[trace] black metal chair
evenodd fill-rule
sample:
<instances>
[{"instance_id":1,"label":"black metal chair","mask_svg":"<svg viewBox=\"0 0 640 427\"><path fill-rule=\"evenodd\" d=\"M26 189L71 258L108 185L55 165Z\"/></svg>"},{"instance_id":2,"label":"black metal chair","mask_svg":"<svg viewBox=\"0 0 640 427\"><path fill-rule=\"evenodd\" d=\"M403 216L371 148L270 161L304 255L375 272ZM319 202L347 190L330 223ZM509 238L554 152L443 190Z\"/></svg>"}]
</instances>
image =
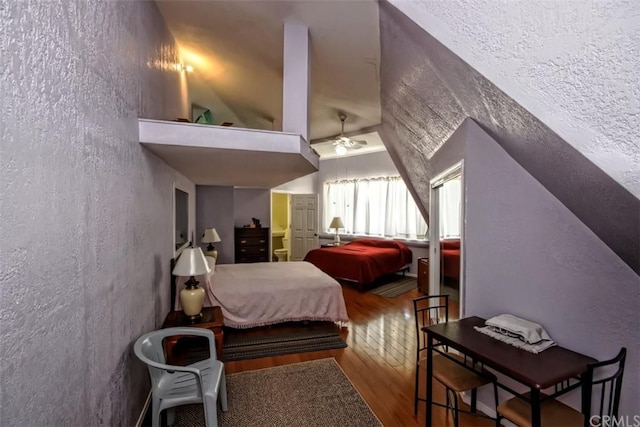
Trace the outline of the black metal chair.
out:
<instances>
[{"instance_id":1,"label":"black metal chair","mask_svg":"<svg viewBox=\"0 0 640 427\"><path fill-rule=\"evenodd\" d=\"M602 425L614 425L618 412L626 354L626 348L622 348L616 357L606 361L590 364L582 379L583 397L587 399L586 409L591 418L586 420L581 412L555 399L551 396L541 402L541 417L542 425L561 426ZM529 396L525 393L524 398L516 396L500 404L497 409L498 414L496 425L500 427L500 420L504 418L521 427L531 426L531 407L525 399ZM594 401L593 397L594 391L598 398L595 402L599 407L596 412L592 411Z\"/></svg>"},{"instance_id":2,"label":"black metal chair","mask_svg":"<svg viewBox=\"0 0 640 427\"><path fill-rule=\"evenodd\" d=\"M433 377L446 388L446 405L434 402L426 402L426 399L419 397L419 386L420 368L426 368L427 346L427 334L422 329L423 327L441 323L448 322L448 295L421 296L413 300L417 339L415 384L414 397L414 414L417 414L418 402L425 401L427 405L432 404L445 407L451 410L453 414L454 426L458 427L459 419L459 412L467 412L459 409L458 394L467 391L471 391L471 414L477 414L477 389L483 385L494 384L494 396L497 404L497 395L496 378L492 373L485 371L482 366L466 356L460 356L456 354L448 353L446 347L440 345L444 350L440 352L434 352L433 359Z\"/></svg>"}]
</instances>

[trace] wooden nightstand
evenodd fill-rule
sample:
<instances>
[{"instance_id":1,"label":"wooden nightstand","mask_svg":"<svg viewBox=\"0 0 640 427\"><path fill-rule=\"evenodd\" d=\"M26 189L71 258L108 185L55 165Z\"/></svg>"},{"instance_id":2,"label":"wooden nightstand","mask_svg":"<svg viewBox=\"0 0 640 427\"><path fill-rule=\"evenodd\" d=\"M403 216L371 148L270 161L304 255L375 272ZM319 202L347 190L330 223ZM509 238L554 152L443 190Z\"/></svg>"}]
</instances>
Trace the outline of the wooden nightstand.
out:
<instances>
[{"instance_id":1,"label":"wooden nightstand","mask_svg":"<svg viewBox=\"0 0 640 427\"><path fill-rule=\"evenodd\" d=\"M183 311L171 311L167 316L162 328L177 327L190 327L205 328L211 330L215 336L216 351L218 360L221 360L223 351L224 335L223 329L224 323L222 312L219 306L213 307L202 307L202 318L195 323L190 322L190 319L185 315ZM178 336L165 340L165 347L166 353L170 358L174 347L181 338Z\"/></svg>"},{"instance_id":2,"label":"wooden nightstand","mask_svg":"<svg viewBox=\"0 0 640 427\"><path fill-rule=\"evenodd\" d=\"M422 293L429 294L429 258L418 258L418 275L417 279L418 283L418 288Z\"/></svg>"}]
</instances>

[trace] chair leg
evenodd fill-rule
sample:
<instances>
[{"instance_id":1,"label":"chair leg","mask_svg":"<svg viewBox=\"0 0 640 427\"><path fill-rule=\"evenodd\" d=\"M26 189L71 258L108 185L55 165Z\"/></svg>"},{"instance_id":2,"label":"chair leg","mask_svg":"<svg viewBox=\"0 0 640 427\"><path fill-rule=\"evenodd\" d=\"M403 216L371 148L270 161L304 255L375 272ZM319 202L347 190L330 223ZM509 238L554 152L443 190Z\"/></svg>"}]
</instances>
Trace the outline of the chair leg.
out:
<instances>
[{"instance_id":1,"label":"chair leg","mask_svg":"<svg viewBox=\"0 0 640 427\"><path fill-rule=\"evenodd\" d=\"M226 376L223 371L221 378L220 389L219 393L221 404L221 408L223 412L229 411L228 410L228 400L227 395Z\"/></svg>"},{"instance_id":2,"label":"chair leg","mask_svg":"<svg viewBox=\"0 0 640 427\"><path fill-rule=\"evenodd\" d=\"M155 427L160 427L160 417L161 413L160 406L160 401L154 397L152 403L152 426Z\"/></svg>"},{"instance_id":3,"label":"chair leg","mask_svg":"<svg viewBox=\"0 0 640 427\"><path fill-rule=\"evenodd\" d=\"M502 418L498 412L498 392L497 385L494 381L493 385L494 391L495 406L496 416L496 427L501 427L501 422L500 424L501 418Z\"/></svg>"},{"instance_id":4,"label":"chair leg","mask_svg":"<svg viewBox=\"0 0 640 427\"><path fill-rule=\"evenodd\" d=\"M166 410L167 422L167 426L172 426L175 422L175 409L173 408L169 408Z\"/></svg>"},{"instance_id":5,"label":"chair leg","mask_svg":"<svg viewBox=\"0 0 640 427\"><path fill-rule=\"evenodd\" d=\"M470 409L472 413L476 413L477 411L477 388L473 388L471 392L471 407Z\"/></svg>"},{"instance_id":6,"label":"chair leg","mask_svg":"<svg viewBox=\"0 0 640 427\"><path fill-rule=\"evenodd\" d=\"M453 390L452 392L454 396L454 427L459 427L459 420L458 395Z\"/></svg>"},{"instance_id":7,"label":"chair leg","mask_svg":"<svg viewBox=\"0 0 640 427\"><path fill-rule=\"evenodd\" d=\"M217 400L216 396L205 395L203 398L204 411L205 419L205 423L206 427L218 427L217 414Z\"/></svg>"},{"instance_id":8,"label":"chair leg","mask_svg":"<svg viewBox=\"0 0 640 427\"><path fill-rule=\"evenodd\" d=\"M418 401L419 389L418 391L419 383L419 372L420 368L419 367L419 363L416 363L415 388L414 386L414 415L416 415L418 410Z\"/></svg>"}]
</instances>

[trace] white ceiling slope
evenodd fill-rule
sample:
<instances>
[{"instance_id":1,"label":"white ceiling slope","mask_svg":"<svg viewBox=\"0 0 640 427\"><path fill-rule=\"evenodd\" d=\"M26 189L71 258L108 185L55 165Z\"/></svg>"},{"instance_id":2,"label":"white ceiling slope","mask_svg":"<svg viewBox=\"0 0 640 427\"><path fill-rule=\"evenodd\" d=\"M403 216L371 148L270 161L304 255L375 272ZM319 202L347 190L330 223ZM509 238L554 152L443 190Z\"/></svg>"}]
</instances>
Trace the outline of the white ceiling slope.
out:
<instances>
[{"instance_id":1,"label":"white ceiling slope","mask_svg":"<svg viewBox=\"0 0 640 427\"><path fill-rule=\"evenodd\" d=\"M640 75L637 71L640 67L640 1L520 1L516 2L484 0L388 0L396 7L530 112L634 195L640 199L640 109Z\"/></svg>"},{"instance_id":2,"label":"white ceiling slope","mask_svg":"<svg viewBox=\"0 0 640 427\"><path fill-rule=\"evenodd\" d=\"M311 139L327 138L340 132L339 111L347 113L350 119L345 126L345 133L379 124L381 120L379 67L380 59L378 3L373 0L345 1L237 1L157 1L158 6L179 47L185 63L195 68L188 76L191 101L212 110L216 124L225 121L227 116L234 115L250 128L281 130L282 113L283 23L288 20L303 23L309 27L311 43Z\"/></svg>"}]
</instances>

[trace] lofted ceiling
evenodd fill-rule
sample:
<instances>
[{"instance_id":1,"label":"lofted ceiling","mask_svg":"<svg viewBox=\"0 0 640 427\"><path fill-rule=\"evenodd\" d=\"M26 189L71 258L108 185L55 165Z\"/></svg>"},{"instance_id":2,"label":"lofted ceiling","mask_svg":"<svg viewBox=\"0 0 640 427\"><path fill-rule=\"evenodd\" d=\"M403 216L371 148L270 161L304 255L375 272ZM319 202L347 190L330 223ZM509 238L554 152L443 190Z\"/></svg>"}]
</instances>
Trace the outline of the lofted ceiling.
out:
<instances>
[{"instance_id":1,"label":"lofted ceiling","mask_svg":"<svg viewBox=\"0 0 640 427\"><path fill-rule=\"evenodd\" d=\"M282 130L283 25L285 21L301 22L309 27L311 43L311 99L310 136L312 140L334 136L341 130L337 112L345 112L350 117L344 128L346 133L380 124L381 120L379 67L380 63L380 46L378 4L375 0L343 1L173 1L157 1L158 7L178 45L185 64L193 66L195 70L188 74L189 92L192 103L211 110L216 124L231 122L240 127L271 130Z\"/></svg>"}]
</instances>

